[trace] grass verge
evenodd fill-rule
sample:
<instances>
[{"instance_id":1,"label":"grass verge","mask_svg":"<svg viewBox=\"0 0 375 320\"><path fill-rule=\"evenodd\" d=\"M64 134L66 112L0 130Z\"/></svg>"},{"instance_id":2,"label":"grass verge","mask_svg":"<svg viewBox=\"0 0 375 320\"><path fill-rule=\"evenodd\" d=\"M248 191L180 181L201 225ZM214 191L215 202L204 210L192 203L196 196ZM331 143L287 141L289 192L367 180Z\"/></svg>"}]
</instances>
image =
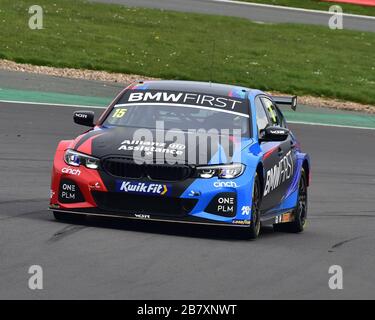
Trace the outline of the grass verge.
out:
<instances>
[{"instance_id":1,"label":"grass verge","mask_svg":"<svg viewBox=\"0 0 375 320\"><path fill-rule=\"evenodd\" d=\"M240 1L256 3L275 5L291 7L316 10L324 11L328 11L332 5L338 5L342 7L344 13L362 15L375 16L375 7L367 6L363 6L359 5L336 2L327 2L316 0L238 0Z\"/></svg>"},{"instance_id":2,"label":"grass verge","mask_svg":"<svg viewBox=\"0 0 375 320\"><path fill-rule=\"evenodd\" d=\"M337 30L333 31L324 27L286 24L274 25L253 23L244 19L143 9L129 8L113 5L87 3L76 0L38 0L39 5L44 8L44 30L32 30L28 29L28 9L35 1L25 1L2 0L0 16L0 56L17 62L59 67L83 68L144 75L161 78L213 81L243 85L271 91L336 98L368 104L375 104L375 61L374 57L375 33L362 33L353 31ZM213 40L215 40L214 64L212 62Z\"/></svg>"}]
</instances>

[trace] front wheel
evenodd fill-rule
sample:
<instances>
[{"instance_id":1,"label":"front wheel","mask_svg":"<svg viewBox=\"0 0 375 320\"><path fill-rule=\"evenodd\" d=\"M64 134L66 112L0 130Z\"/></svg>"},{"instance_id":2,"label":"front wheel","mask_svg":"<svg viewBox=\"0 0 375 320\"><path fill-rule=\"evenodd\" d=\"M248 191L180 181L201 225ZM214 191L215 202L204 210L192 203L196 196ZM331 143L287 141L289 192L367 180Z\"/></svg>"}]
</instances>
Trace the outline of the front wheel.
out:
<instances>
[{"instance_id":1,"label":"front wheel","mask_svg":"<svg viewBox=\"0 0 375 320\"><path fill-rule=\"evenodd\" d=\"M252 196L251 220L248 235L249 239L255 239L259 236L261 224L260 217L260 212L261 192L260 183L259 179L258 174L255 174L253 189Z\"/></svg>"}]
</instances>

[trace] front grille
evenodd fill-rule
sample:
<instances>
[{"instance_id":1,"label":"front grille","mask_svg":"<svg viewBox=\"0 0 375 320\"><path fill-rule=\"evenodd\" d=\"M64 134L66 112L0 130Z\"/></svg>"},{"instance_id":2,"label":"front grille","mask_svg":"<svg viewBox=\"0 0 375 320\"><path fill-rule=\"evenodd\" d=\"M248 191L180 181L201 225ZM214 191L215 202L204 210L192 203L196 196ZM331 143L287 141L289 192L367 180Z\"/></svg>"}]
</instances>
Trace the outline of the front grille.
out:
<instances>
[{"instance_id":1,"label":"front grille","mask_svg":"<svg viewBox=\"0 0 375 320\"><path fill-rule=\"evenodd\" d=\"M116 177L125 178L134 178L138 179L140 178L147 177L152 180L175 181L180 181L192 176L193 168L187 165L181 165L177 164L173 165L165 164L136 164L133 160L125 158L119 157L110 157L102 160L102 168L109 174Z\"/></svg>"},{"instance_id":2,"label":"front grille","mask_svg":"<svg viewBox=\"0 0 375 320\"><path fill-rule=\"evenodd\" d=\"M179 217L184 216L193 210L194 207L198 200L196 199L187 199L152 196L148 196L113 192L106 192L92 191L93 198L100 209L111 212L122 213L133 213L155 215L162 215Z\"/></svg>"}]
</instances>

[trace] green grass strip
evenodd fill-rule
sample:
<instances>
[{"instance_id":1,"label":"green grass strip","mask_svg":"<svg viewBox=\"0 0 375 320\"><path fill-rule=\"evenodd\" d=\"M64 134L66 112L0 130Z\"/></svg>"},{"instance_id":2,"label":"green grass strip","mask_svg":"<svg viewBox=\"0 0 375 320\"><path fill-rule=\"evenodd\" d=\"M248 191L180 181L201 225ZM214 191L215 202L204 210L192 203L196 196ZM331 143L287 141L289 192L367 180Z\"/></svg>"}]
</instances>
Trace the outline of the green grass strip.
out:
<instances>
[{"instance_id":1,"label":"green grass strip","mask_svg":"<svg viewBox=\"0 0 375 320\"><path fill-rule=\"evenodd\" d=\"M0 25L0 57L20 62L59 67L84 68L136 74L172 79L200 80L242 85L265 90L273 90L300 95L310 95L336 98L375 105L375 33L370 33L340 30L331 30L327 27L287 24L274 25L253 23L245 19L147 9L137 9L114 5L87 3L77 0L37 0L44 9L44 30L32 30L28 29L28 8L35 0L1 0ZM214 40L215 44L214 62L212 62Z\"/></svg>"},{"instance_id":2,"label":"green grass strip","mask_svg":"<svg viewBox=\"0 0 375 320\"><path fill-rule=\"evenodd\" d=\"M284 111L283 113L288 121L296 122L321 124L332 125L347 126L369 128L375 128L375 116L371 115L361 114L347 114L338 112L332 113L324 113L302 112Z\"/></svg>"},{"instance_id":3,"label":"green grass strip","mask_svg":"<svg viewBox=\"0 0 375 320\"><path fill-rule=\"evenodd\" d=\"M101 106L105 107L111 102L112 98L105 98L84 96L59 93L44 92L24 90L4 89L0 89L0 100L4 101L27 102L37 103L60 104L72 105L95 106Z\"/></svg>"}]
</instances>

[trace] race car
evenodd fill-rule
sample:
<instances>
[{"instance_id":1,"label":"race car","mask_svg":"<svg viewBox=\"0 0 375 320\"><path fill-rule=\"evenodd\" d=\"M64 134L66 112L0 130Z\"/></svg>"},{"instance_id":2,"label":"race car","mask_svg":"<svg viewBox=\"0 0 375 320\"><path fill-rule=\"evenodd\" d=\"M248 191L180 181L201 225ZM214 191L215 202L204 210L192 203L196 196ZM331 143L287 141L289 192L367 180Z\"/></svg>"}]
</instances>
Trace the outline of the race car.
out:
<instances>
[{"instance_id":1,"label":"race car","mask_svg":"<svg viewBox=\"0 0 375 320\"><path fill-rule=\"evenodd\" d=\"M275 97L259 90L237 86L205 82L160 80L136 82L123 89L95 123L94 112L85 110L74 112L74 122L90 129L73 140L60 141L56 151L52 171L50 206L56 220L72 220L89 216L100 216L168 222L238 227L252 240L258 237L262 225L273 225L274 229L296 233L304 230L307 216L308 190L310 178L310 157L301 151L300 145L289 128L281 110L282 105L295 110L297 105L297 97Z\"/></svg>"}]
</instances>

